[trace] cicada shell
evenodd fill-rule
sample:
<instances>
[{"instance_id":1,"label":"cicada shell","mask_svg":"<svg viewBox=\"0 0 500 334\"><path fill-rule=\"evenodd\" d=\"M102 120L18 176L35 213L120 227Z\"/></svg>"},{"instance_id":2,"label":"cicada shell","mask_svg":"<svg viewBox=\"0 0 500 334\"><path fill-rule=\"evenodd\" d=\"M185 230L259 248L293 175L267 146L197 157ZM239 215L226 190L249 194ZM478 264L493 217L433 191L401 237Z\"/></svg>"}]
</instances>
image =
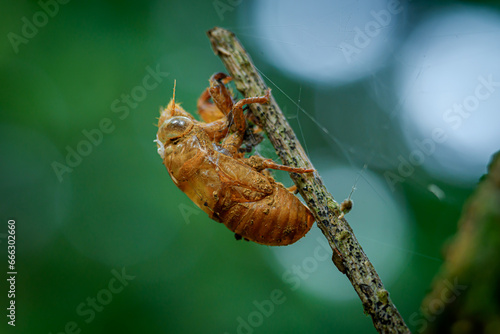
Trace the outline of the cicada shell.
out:
<instances>
[{"instance_id":1,"label":"cicada shell","mask_svg":"<svg viewBox=\"0 0 500 334\"><path fill-rule=\"evenodd\" d=\"M309 173L315 170L278 165L267 159L256 156L246 158L239 152L246 127L246 122L242 106L252 103L267 103L270 95L243 99L235 103L225 85L230 79L225 74L217 73L210 80L210 87L203 93L198 102L198 111L204 122L198 121L175 102L175 87L174 96L159 118L157 140L158 151L174 183L200 208L214 220L225 225L238 236L260 244L276 246L292 244L304 236L310 229L314 222L314 218L308 208L291 192L263 171L268 168L284 170L297 173Z\"/></svg>"}]
</instances>

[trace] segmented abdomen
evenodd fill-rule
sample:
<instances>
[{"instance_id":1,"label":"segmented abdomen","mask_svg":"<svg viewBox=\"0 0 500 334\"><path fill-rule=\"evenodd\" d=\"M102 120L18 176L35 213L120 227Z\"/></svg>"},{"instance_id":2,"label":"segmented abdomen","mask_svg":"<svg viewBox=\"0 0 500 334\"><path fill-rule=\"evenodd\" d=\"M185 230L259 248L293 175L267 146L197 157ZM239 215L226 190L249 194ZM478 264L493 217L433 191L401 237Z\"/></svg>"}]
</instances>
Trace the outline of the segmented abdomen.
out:
<instances>
[{"instance_id":1,"label":"segmented abdomen","mask_svg":"<svg viewBox=\"0 0 500 334\"><path fill-rule=\"evenodd\" d=\"M257 201L247 202L231 202L220 199L218 207L214 210L217 214L212 218L218 221L225 224L230 230L243 237L251 241L261 244L273 246L281 246L292 244L304 236L310 229L314 222L314 218L308 208L300 202L300 200L286 189L280 184L274 183L273 193Z\"/></svg>"}]
</instances>

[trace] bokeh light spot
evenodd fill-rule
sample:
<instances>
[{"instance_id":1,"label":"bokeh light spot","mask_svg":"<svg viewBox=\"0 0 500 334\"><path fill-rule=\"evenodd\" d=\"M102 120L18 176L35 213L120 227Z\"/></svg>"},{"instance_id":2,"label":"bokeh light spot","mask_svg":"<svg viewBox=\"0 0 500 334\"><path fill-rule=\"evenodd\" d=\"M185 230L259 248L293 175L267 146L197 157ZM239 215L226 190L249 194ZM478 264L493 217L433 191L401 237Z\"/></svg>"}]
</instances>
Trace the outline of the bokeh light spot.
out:
<instances>
[{"instance_id":1,"label":"bokeh light spot","mask_svg":"<svg viewBox=\"0 0 500 334\"><path fill-rule=\"evenodd\" d=\"M419 150L424 153L422 165L435 176L453 182L472 184L485 172L487 164L492 154L499 149L500 135L498 128L500 117L498 110L500 103L500 63L497 58L500 53L500 14L489 10L472 6L456 6L447 8L426 17L408 40L402 52L400 63L397 67L395 84L401 103L399 118L405 131L407 141L414 151ZM442 131L442 137L437 141L433 134ZM418 144L423 142L428 143L420 148Z\"/></svg>"},{"instance_id":2,"label":"bokeh light spot","mask_svg":"<svg viewBox=\"0 0 500 334\"><path fill-rule=\"evenodd\" d=\"M405 13L406 5L402 4L395 6L393 2L383 0L341 1L315 0L314 1L290 3L286 1L256 1L252 10L255 29L252 35L246 35L243 27L240 35L254 40L261 52L272 65L304 80L326 83L335 85L354 81L371 74L381 68L393 49L401 19Z\"/></svg>"}]
</instances>

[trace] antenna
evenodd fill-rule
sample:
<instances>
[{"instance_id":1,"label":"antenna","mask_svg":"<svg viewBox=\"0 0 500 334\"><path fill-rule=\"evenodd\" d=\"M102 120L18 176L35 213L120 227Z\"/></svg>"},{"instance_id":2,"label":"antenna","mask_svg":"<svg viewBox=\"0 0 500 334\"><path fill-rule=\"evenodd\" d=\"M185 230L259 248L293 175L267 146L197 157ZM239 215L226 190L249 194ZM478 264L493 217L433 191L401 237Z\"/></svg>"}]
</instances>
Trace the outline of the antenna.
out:
<instances>
[{"instance_id":1,"label":"antenna","mask_svg":"<svg viewBox=\"0 0 500 334\"><path fill-rule=\"evenodd\" d=\"M174 83L173 94L172 101L173 99L174 109L175 107L175 95L176 85L176 81L174 78Z\"/></svg>"}]
</instances>

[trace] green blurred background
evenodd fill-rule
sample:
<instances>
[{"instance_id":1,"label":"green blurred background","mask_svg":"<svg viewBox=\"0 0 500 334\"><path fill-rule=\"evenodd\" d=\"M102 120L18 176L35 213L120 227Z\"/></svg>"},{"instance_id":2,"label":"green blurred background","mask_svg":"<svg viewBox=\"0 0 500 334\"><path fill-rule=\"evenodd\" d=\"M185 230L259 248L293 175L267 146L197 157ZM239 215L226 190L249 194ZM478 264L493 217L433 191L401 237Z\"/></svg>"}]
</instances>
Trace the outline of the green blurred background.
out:
<instances>
[{"instance_id":1,"label":"green blurred background","mask_svg":"<svg viewBox=\"0 0 500 334\"><path fill-rule=\"evenodd\" d=\"M313 28L333 18L318 19L312 14L285 19L260 21L259 2L225 1L122 1L56 1L5 1L1 2L0 45L0 167L1 197L0 258L7 269L7 220L16 220L16 328L10 328L4 315L0 332L39 333L146 333L366 333L375 332L351 286L323 253L317 228L296 245L277 249L236 240L227 229L205 217L171 181L153 144L157 111L171 99L174 78L177 82L177 98L188 111L195 111L197 99L213 73L226 70L211 49L205 32L216 25L236 32L259 68L273 82L269 85L336 200L346 199L357 179L353 211L347 217L410 328L421 330L420 304L442 262L442 248L453 233L464 202L471 193L480 174L471 178L440 178L431 167L417 166L411 175L391 189L385 179L388 171L397 173L398 155L407 156L411 149L404 146L400 98L394 97L393 73L401 60L396 55L406 39L429 12L442 13L458 4L450 1L405 3L405 14L391 31L397 34L396 41L380 66L352 80L302 77L273 63L276 54L261 41L281 47L303 45L263 36L257 26L275 26L302 31L314 41ZM358 3L347 9L339 29L329 33L354 33L348 23ZM55 169L68 164L67 157L72 150L83 152L81 159L70 160L73 167L56 173ZM8 306L6 279L1 279L0 304L3 310ZM473 1L482 10L497 13L498 3ZM265 142L258 152L274 158L270 145ZM307 3L317 14L326 3L312 1ZM330 46L318 40L311 54ZM34 20L40 23L35 32L23 27ZM118 273L126 273L125 284L115 279ZM53 12L44 23L44 6ZM277 178L290 185L286 175L277 174ZM308 274L296 274L297 265ZM358 10L371 11L360 4ZM265 302L275 296L276 303ZM154 80L153 71L161 72Z\"/></svg>"}]
</instances>

